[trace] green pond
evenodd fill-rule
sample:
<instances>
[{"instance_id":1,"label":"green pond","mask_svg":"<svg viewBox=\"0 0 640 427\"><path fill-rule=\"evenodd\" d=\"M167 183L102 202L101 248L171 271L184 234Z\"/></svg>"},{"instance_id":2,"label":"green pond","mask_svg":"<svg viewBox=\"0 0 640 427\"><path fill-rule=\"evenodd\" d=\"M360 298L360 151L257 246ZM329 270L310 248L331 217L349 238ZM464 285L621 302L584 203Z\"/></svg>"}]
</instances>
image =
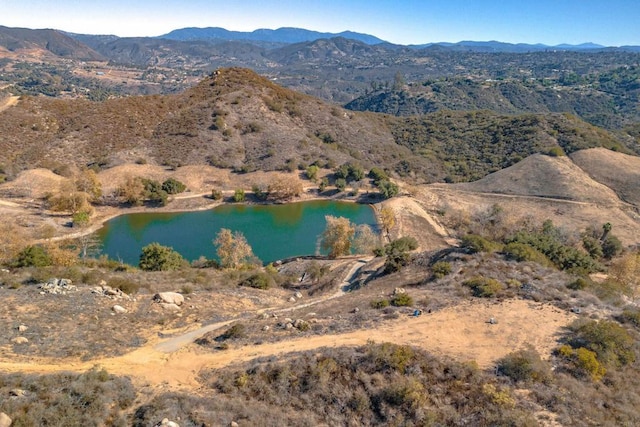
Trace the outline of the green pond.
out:
<instances>
[{"instance_id":1,"label":"green pond","mask_svg":"<svg viewBox=\"0 0 640 427\"><path fill-rule=\"evenodd\" d=\"M212 242L221 228L242 232L253 249L255 255L266 263L293 256L312 255L319 253L319 235L324 231L326 224L325 215L330 215L349 218L354 224L367 224L377 231L374 211L370 206L355 203L328 201L311 201L277 205L222 205L210 210L205 211L174 213L141 213L121 215L107 222L97 233L102 245L101 253L131 265L137 265L142 247L153 242L172 247L188 260L193 261L202 256L216 259L215 248Z\"/></svg>"}]
</instances>

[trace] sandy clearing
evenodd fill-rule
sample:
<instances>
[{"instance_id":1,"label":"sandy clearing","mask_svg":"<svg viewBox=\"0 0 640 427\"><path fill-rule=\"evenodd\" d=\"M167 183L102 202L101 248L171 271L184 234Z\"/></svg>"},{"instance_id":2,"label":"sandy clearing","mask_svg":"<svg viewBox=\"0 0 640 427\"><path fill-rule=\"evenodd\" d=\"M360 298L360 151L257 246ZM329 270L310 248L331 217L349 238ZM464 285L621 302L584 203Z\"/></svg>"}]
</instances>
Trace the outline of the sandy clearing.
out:
<instances>
[{"instance_id":1,"label":"sandy clearing","mask_svg":"<svg viewBox=\"0 0 640 427\"><path fill-rule=\"evenodd\" d=\"M192 389L198 386L197 378L201 369L220 368L235 365L260 357L285 357L288 353L334 347L363 345L370 341L410 345L427 350L435 354L452 357L459 360L475 360L481 368L491 368L496 360L513 351L530 344L536 348L543 357L547 357L555 346L562 331L577 316L550 305L521 300L511 300L500 302L472 300L466 300L455 306L418 317L406 317L382 323L377 328L332 335L298 337L287 341L231 348L227 350L214 352L206 351L192 344L176 352L168 354L156 350L161 344L158 339L152 340L144 347L120 357L98 359L86 362L74 360L46 360L40 359L24 362L0 361L0 370L6 372L49 373L63 371L84 371L95 366L103 367L113 374L129 376L139 385L177 389ZM490 317L496 318L497 324L487 323Z\"/></svg>"}]
</instances>

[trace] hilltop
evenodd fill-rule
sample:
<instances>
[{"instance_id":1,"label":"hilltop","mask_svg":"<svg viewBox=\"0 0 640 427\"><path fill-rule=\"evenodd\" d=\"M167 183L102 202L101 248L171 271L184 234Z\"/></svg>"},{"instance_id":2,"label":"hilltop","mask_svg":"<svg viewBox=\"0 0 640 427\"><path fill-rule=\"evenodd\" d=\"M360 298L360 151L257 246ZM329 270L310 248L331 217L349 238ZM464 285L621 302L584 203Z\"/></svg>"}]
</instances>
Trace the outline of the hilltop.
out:
<instances>
[{"instance_id":1,"label":"hilltop","mask_svg":"<svg viewBox=\"0 0 640 427\"><path fill-rule=\"evenodd\" d=\"M243 68L224 68L211 73L187 89L164 95L132 96L95 101L22 95L0 99L0 156L4 181L0 184L1 248L0 297L7 307L0 315L0 396L0 411L27 426L55 421L67 425L156 425L166 417L182 425L357 425L486 424L531 425L638 424L640 398L630 390L640 382L638 340L638 234L640 230L639 159L632 139L596 127L569 113L510 114L487 111L440 111L409 117L349 110L280 85L278 81ZM239 189L250 203L265 203L257 195L273 180L300 184L300 193L292 199L332 198L373 204L384 230L375 251L329 259L296 259L276 265L221 268L206 258L165 271L146 271L109 258L78 258L81 245L90 245L90 232L107 219L124 213L196 210L233 202ZM180 181L187 191L167 197L167 206L144 199L140 205L122 199L121 185L157 186L171 179ZM58 210L55 198L85 192L94 194L86 223L78 221L76 200ZM73 280L60 293L43 284L57 277ZM386 200L376 179L398 187ZM347 170L344 190L337 185ZM47 265L37 251L53 260Z\"/></svg>"},{"instance_id":2,"label":"hilltop","mask_svg":"<svg viewBox=\"0 0 640 427\"><path fill-rule=\"evenodd\" d=\"M256 170L290 170L313 164L331 168L347 162L360 163L367 168L376 165L413 182L462 181L474 180L510 165L531 154L547 152L555 147L570 153L584 148L605 147L631 153L616 136L587 124L574 116L553 114L504 115L488 112L439 112L416 118L402 118L349 111L309 96L285 88L247 69L229 68L218 70L191 88L174 95L135 96L95 102L80 99L64 100L39 97L23 97L17 105L2 112L0 163L4 164L5 174L12 175L28 167L47 167L54 170L64 164L97 165L102 168L139 161L174 166L204 164L246 172Z\"/></svg>"}]
</instances>

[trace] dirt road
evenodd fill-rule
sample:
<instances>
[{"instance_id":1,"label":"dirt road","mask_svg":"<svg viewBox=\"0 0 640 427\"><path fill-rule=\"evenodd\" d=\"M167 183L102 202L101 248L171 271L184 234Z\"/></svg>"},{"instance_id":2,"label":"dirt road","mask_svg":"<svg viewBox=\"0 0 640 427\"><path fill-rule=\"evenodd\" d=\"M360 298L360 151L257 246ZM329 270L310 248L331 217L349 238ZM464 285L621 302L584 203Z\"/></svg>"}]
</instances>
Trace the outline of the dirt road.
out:
<instances>
[{"instance_id":1,"label":"dirt road","mask_svg":"<svg viewBox=\"0 0 640 427\"><path fill-rule=\"evenodd\" d=\"M550 305L521 300L512 300L501 302L490 302L482 300L467 300L457 306L417 317L404 317L382 323L374 329L356 331L340 334L295 337L295 332L290 340L259 345L250 345L215 351L201 349L194 343L169 353L164 352L173 338L165 341L153 340L143 347L120 357L98 359L86 362L68 359L36 359L24 362L0 361L0 371L9 372L48 373L63 371L84 371L95 366L103 367L113 374L130 376L137 385L174 389L191 389L198 386L197 379L199 372L206 368L220 368L245 362L260 357L272 356L281 357L289 353L333 347L363 345L370 341L411 345L441 355L461 360L474 360L483 368L489 368L501 357L528 344L534 346L544 357L550 354L556 343L562 328L577 317ZM202 329L181 336L190 340L200 334ZM488 318L495 318L496 324L489 324Z\"/></svg>"}]
</instances>

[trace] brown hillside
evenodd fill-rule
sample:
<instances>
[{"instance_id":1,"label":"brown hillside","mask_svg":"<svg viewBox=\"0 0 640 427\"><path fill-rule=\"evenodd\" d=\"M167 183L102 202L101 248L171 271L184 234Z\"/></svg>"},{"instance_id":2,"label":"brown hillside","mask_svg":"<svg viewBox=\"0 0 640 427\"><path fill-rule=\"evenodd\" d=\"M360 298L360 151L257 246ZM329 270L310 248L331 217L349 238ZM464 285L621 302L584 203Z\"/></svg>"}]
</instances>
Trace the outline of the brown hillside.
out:
<instances>
[{"instance_id":1,"label":"brown hillside","mask_svg":"<svg viewBox=\"0 0 640 427\"><path fill-rule=\"evenodd\" d=\"M454 187L468 191L528 196L535 196L604 204L605 205L616 205L619 201L615 192L606 186L594 180L567 157L555 157L539 154L535 154L514 165L489 175L477 181L470 183L453 184Z\"/></svg>"},{"instance_id":2,"label":"brown hillside","mask_svg":"<svg viewBox=\"0 0 640 427\"><path fill-rule=\"evenodd\" d=\"M331 168L346 162L356 162L365 167L377 166L406 181L421 182L438 182L449 178L459 182L477 179L508 166L529 155L561 147L568 153L584 148L617 145L612 135L588 125L577 118L560 115L542 115L508 116L491 113L437 113L419 118L397 118L378 114L354 112L284 88L248 69L228 68L219 70L183 93L172 95L133 96L98 102L31 97L23 97L15 107L0 112L0 164L9 178L24 169L44 167L54 170L66 164L95 165L105 168L133 162L169 166L208 165L244 172L260 170L290 170L313 163Z\"/></svg>"},{"instance_id":3,"label":"brown hillside","mask_svg":"<svg viewBox=\"0 0 640 427\"><path fill-rule=\"evenodd\" d=\"M585 171L593 179L607 186L617 193L621 199L636 206L640 206L640 158L600 148L579 151L570 155L573 162Z\"/></svg>"}]
</instances>

